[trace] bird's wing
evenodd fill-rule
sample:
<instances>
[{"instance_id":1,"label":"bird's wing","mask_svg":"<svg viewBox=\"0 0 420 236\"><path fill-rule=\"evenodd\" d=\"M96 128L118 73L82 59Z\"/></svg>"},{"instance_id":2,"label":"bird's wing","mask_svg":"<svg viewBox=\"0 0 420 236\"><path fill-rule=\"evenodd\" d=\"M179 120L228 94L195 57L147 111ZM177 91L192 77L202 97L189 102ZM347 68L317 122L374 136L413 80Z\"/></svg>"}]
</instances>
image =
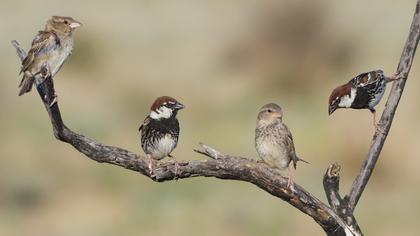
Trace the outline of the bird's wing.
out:
<instances>
[{"instance_id":1,"label":"bird's wing","mask_svg":"<svg viewBox=\"0 0 420 236\"><path fill-rule=\"evenodd\" d=\"M292 135L290 131L286 125L285 126L286 132L286 136L284 140L285 140L286 147L292 161L293 161L293 165L296 170L296 163L297 163L299 159L296 155L293 139Z\"/></svg>"},{"instance_id":2,"label":"bird's wing","mask_svg":"<svg viewBox=\"0 0 420 236\"><path fill-rule=\"evenodd\" d=\"M148 125L150 122L150 118L148 115L140 126L138 130L141 131L142 131L144 127Z\"/></svg>"},{"instance_id":3,"label":"bird's wing","mask_svg":"<svg viewBox=\"0 0 420 236\"><path fill-rule=\"evenodd\" d=\"M22 67L20 73L21 73L27 70L34 62L37 56L41 55L48 52L57 47L60 43L58 36L52 32L44 31L39 31L39 32L32 42L32 44L31 48L28 53L26 58L22 61Z\"/></svg>"},{"instance_id":4,"label":"bird's wing","mask_svg":"<svg viewBox=\"0 0 420 236\"><path fill-rule=\"evenodd\" d=\"M377 83L379 79L379 77L374 74L372 70L371 72L369 72L363 73L353 78L350 82L356 87L361 87L370 86Z\"/></svg>"}]
</instances>

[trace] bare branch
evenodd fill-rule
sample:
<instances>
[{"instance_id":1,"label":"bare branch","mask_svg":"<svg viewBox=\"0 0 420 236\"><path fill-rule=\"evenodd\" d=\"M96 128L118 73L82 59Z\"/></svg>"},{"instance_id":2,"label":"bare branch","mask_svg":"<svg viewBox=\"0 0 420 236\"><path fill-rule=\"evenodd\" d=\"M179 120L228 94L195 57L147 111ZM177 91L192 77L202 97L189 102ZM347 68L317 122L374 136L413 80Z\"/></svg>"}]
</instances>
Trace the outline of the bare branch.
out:
<instances>
[{"instance_id":1,"label":"bare branch","mask_svg":"<svg viewBox=\"0 0 420 236\"><path fill-rule=\"evenodd\" d=\"M339 188L340 174L341 166L336 162L335 162L329 166L325 174L323 179L323 183L324 189L326 193L327 199L330 205L335 212L337 212L339 207L342 205L342 201L343 201L339 193Z\"/></svg>"},{"instance_id":2,"label":"bare branch","mask_svg":"<svg viewBox=\"0 0 420 236\"><path fill-rule=\"evenodd\" d=\"M200 143L200 146L202 146L203 150L194 149L195 152L202 154L211 158L217 160L221 158L224 158L226 155L206 145L202 143Z\"/></svg>"},{"instance_id":3,"label":"bare branch","mask_svg":"<svg viewBox=\"0 0 420 236\"><path fill-rule=\"evenodd\" d=\"M361 235L360 231L346 225L344 221L330 208L297 184L293 183L289 189L287 185L288 180L282 176L277 170L272 168L265 164L242 157L231 156L220 152L213 148L204 144L201 144L203 150L194 150L212 159L203 160L179 161L176 176L174 171L176 166L172 163L161 163L154 171L152 175L149 172L147 158L121 148L106 145L72 131L64 125L59 108L58 103L50 107L48 101L52 100L54 92L53 78L46 78L44 85L48 96L47 100L43 98L43 94L38 90L42 101L48 113L52 124L54 135L58 140L68 143L92 160L102 163L107 163L119 166L142 174L155 181L160 182L200 176L205 177L214 177L220 179L227 179L243 181L251 183L271 194L287 202L293 206L314 219L324 230L329 235ZM13 45L16 47L19 57L23 60L21 56L27 54L20 47L18 43L14 41Z\"/></svg>"},{"instance_id":4,"label":"bare branch","mask_svg":"<svg viewBox=\"0 0 420 236\"><path fill-rule=\"evenodd\" d=\"M394 116L405 86L412 64L420 36L420 0L417 0L415 11L408 38L401 56L396 75L403 78L394 82L383 113L380 122L384 128L384 133L375 133L371 146L366 159L363 163L359 174L355 180L348 195L348 207L353 212L362 194L364 189L367 184L372 173L384 144L389 131L391 127Z\"/></svg>"},{"instance_id":5,"label":"bare branch","mask_svg":"<svg viewBox=\"0 0 420 236\"><path fill-rule=\"evenodd\" d=\"M324 189L329 203L334 212L338 214L346 223L348 225L353 227L357 232L361 232L357 222L352 212L348 209L347 198L342 199L339 193L339 188L340 174L341 166L336 162L335 162L329 166L324 176L323 181Z\"/></svg>"}]
</instances>

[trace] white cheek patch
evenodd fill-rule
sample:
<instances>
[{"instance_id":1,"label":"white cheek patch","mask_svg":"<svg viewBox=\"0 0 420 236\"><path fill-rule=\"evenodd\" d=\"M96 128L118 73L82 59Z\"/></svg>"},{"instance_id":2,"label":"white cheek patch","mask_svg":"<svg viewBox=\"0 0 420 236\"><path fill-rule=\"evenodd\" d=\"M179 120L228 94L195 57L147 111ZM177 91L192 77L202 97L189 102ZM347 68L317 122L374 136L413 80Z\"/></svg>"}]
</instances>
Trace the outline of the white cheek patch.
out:
<instances>
[{"instance_id":1,"label":"white cheek patch","mask_svg":"<svg viewBox=\"0 0 420 236\"><path fill-rule=\"evenodd\" d=\"M150 116L151 118L155 119L159 119L163 118L167 119L171 117L172 115L172 110L164 106L162 106L156 111L151 111Z\"/></svg>"},{"instance_id":2,"label":"white cheek patch","mask_svg":"<svg viewBox=\"0 0 420 236\"><path fill-rule=\"evenodd\" d=\"M155 111L151 111L150 116L152 119L159 119L160 115L156 112Z\"/></svg>"},{"instance_id":3,"label":"white cheek patch","mask_svg":"<svg viewBox=\"0 0 420 236\"><path fill-rule=\"evenodd\" d=\"M355 98L356 93L356 89L352 88L351 89L350 95L346 95L342 97L339 104L338 103L338 107L342 107L349 108L352 104Z\"/></svg>"}]
</instances>

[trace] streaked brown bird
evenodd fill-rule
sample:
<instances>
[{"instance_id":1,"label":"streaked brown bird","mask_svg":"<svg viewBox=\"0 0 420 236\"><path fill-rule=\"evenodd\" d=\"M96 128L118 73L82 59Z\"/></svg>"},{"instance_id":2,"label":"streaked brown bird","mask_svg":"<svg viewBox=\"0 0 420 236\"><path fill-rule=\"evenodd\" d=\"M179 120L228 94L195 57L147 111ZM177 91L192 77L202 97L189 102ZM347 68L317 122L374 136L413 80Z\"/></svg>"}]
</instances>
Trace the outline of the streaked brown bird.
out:
<instances>
[{"instance_id":1,"label":"streaked brown bird","mask_svg":"<svg viewBox=\"0 0 420 236\"><path fill-rule=\"evenodd\" d=\"M309 163L296 155L295 149L291 132L283 122L283 112L281 107L274 103L270 103L263 106L259 111L257 119L255 134L255 146L258 154L263 161L273 167L282 170L288 169L288 188L293 180L289 166L291 162L293 162L293 166L296 170L297 161L301 161L307 163Z\"/></svg>"},{"instance_id":2,"label":"streaked brown bird","mask_svg":"<svg viewBox=\"0 0 420 236\"><path fill-rule=\"evenodd\" d=\"M23 77L19 85L20 88L19 95L20 96L30 91L35 80L39 85L42 81L50 75L53 76L58 72L65 61L71 53L73 49L73 33L75 29L81 26L81 23L70 17L58 16L54 16L48 20L45 26L45 29L39 32L32 42L32 45L26 57L22 62L22 67L20 73L23 73ZM43 68L47 70L46 72L43 72Z\"/></svg>"}]
</instances>

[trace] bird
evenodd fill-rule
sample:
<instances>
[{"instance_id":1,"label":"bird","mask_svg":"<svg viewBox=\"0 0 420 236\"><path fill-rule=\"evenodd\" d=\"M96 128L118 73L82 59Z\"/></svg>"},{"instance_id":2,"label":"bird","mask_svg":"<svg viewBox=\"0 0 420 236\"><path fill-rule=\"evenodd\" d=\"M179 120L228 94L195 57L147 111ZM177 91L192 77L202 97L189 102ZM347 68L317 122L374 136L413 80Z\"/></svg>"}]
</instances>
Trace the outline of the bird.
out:
<instances>
[{"instance_id":1,"label":"bird","mask_svg":"<svg viewBox=\"0 0 420 236\"><path fill-rule=\"evenodd\" d=\"M175 166L175 177L177 174L177 163L175 157L171 153L177 146L180 129L178 119L176 118L178 111L184 108L185 106L172 97L166 96L161 96L156 99L151 106L149 115L144 120L139 128L141 139L141 147L149 159L149 164L148 166L150 174L152 175L156 164L156 160L160 160L168 156L173 159Z\"/></svg>"},{"instance_id":2,"label":"bird","mask_svg":"<svg viewBox=\"0 0 420 236\"><path fill-rule=\"evenodd\" d=\"M281 107L274 103L270 103L263 106L259 111L257 118L255 133L255 148L260 158L268 165L277 169L283 170L288 169L288 182L287 187L289 187L292 181L292 177L289 165L292 161L295 170L298 161L309 163L296 155L292 134L286 124L283 123L283 112Z\"/></svg>"},{"instance_id":3,"label":"bird","mask_svg":"<svg viewBox=\"0 0 420 236\"><path fill-rule=\"evenodd\" d=\"M72 52L74 43L73 36L73 32L82 25L82 24L71 17L59 16L52 16L46 23L44 30L39 31L35 38L33 39L31 47L26 57L22 62L22 66L19 74L23 73L23 77L19 85L20 90L18 95L20 96L31 91L34 81L38 84L40 84L47 78L55 76L62 66L65 61Z\"/></svg>"},{"instance_id":4,"label":"bird","mask_svg":"<svg viewBox=\"0 0 420 236\"><path fill-rule=\"evenodd\" d=\"M348 83L339 86L333 90L329 98L328 114L330 115L339 108L368 109L373 115L373 124L378 132L384 133L381 125L376 122L376 112L375 107L381 100L385 92L387 83L400 79L402 78L397 75L394 75L389 77L385 76L383 70L375 70L363 73L362 73L351 79Z\"/></svg>"}]
</instances>

